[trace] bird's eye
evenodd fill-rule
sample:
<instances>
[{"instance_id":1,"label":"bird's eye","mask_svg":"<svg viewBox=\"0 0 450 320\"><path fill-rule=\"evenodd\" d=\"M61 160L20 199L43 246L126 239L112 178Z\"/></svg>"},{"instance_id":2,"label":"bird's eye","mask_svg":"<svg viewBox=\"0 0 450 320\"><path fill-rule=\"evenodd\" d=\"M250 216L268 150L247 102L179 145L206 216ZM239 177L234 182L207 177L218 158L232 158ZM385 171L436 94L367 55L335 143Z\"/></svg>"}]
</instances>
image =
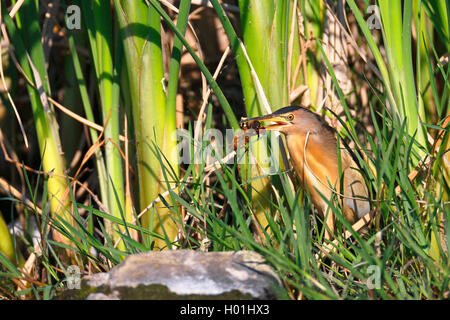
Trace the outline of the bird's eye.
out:
<instances>
[{"instance_id":1,"label":"bird's eye","mask_svg":"<svg viewBox=\"0 0 450 320\"><path fill-rule=\"evenodd\" d=\"M289 114L287 117L288 120L291 121L294 119L294 115L293 114Z\"/></svg>"}]
</instances>

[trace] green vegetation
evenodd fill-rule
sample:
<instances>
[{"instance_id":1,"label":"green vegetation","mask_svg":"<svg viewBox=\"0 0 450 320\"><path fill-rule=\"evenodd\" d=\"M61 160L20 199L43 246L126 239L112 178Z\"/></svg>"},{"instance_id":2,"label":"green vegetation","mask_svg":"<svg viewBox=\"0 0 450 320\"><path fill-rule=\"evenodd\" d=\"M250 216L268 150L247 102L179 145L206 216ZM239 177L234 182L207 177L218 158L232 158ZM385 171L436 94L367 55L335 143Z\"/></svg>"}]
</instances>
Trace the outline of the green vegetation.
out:
<instances>
[{"instance_id":1,"label":"green vegetation","mask_svg":"<svg viewBox=\"0 0 450 320\"><path fill-rule=\"evenodd\" d=\"M6 34L2 34L2 83L0 113L0 208L6 222L19 221L24 232L9 231L0 214L0 299L49 299L66 286L67 267L77 264L82 273L107 271L130 254L151 250L183 248L202 251L254 250L262 254L278 273L286 286L281 299L449 299L450 262L448 252L450 237L449 175L450 171L449 108L450 104L449 21L450 8L447 0L384 1L355 0L339 1L294 0L228 1L210 0L210 8L189 0L171 1L70 1L79 11L67 11L66 2L55 8L33 0L11 1L0 3ZM354 150L370 191L373 219L364 233L357 232L344 218L337 197L326 199L338 222L334 243L325 243L322 221L316 216L307 191L301 189L284 151L264 137L251 137L244 147L256 154L257 164L240 163L241 157L250 160L249 152L234 154L225 140L225 129L239 130L238 119L266 114L284 106L303 104L320 114ZM224 142L208 137L209 129L220 129ZM76 19L79 13L80 29L68 28L69 19ZM280 159L275 171L267 169L268 159ZM229 44L231 51L225 61L220 44ZM37 227L38 245L33 244L33 221ZM211 156L198 162L194 151ZM175 135L185 126L184 139ZM180 153L180 140L189 143ZM209 30L200 29L199 23L209 24ZM27 139L29 147L20 147Z\"/></svg>"}]
</instances>

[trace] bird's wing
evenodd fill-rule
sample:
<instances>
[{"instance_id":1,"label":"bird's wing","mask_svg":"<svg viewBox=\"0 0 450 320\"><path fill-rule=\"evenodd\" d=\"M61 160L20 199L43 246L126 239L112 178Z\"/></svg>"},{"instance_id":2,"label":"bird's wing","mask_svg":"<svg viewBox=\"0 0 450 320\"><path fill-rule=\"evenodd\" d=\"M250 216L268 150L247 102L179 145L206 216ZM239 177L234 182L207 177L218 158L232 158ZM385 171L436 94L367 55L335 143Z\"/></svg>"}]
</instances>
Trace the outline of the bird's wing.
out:
<instances>
[{"instance_id":1,"label":"bird's wing","mask_svg":"<svg viewBox=\"0 0 450 320\"><path fill-rule=\"evenodd\" d=\"M370 205L368 191L364 180L360 172L354 167L349 167L345 170L344 183L344 193L345 197L344 204L347 208L352 209L354 213L357 218L361 218L370 211Z\"/></svg>"}]
</instances>

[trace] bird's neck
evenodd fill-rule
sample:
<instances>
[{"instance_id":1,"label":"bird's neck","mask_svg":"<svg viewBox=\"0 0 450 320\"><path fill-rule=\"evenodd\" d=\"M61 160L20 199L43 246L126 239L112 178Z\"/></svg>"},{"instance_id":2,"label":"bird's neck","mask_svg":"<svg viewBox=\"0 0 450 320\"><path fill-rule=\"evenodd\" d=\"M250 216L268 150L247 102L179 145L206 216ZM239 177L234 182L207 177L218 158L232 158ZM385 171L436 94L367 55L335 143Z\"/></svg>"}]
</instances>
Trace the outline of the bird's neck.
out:
<instances>
[{"instance_id":1,"label":"bird's neck","mask_svg":"<svg viewBox=\"0 0 450 320\"><path fill-rule=\"evenodd\" d=\"M327 180L333 184L337 181L339 174L338 175L337 145L335 137L330 132L325 135L318 133L312 133L308 135L288 135L286 138L288 149L298 175L303 185L304 184L313 178L318 178L327 184Z\"/></svg>"}]
</instances>

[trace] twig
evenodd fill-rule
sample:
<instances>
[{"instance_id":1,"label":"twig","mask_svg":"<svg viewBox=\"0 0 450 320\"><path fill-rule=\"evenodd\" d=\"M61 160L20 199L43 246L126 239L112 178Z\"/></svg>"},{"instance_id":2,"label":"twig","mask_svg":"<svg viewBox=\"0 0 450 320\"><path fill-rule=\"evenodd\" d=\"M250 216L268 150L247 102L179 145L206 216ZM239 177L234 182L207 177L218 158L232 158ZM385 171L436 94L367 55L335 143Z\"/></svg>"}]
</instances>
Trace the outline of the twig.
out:
<instances>
[{"instance_id":1,"label":"twig","mask_svg":"<svg viewBox=\"0 0 450 320\"><path fill-rule=\"evenodd\" d=\"M25 0L18 0L16 4L14 6L9 13L9 15L11 18L15 18L14 17L18 11L21 7Z\"/></svg>"},{"instance_id":2,"label":"twig","mask_svg":"<svg viewBox=\"0 0 450 320\"><path fill-rule=\"evenodd\" d=\"M200 136L201 132L201 126L203 122L203 117L206 106L208 102L208 99L211 93L211 88L206 89L206 93L203 97L203 102L200 110L199 113L198 119L194 130L194 143L198 141L199 141ZM222 56L213 76L213 79L216 80L225 61L230 51L230 47L228 46ZM198 148L198 145L193 146Z\"/></svg>"},{"instance_id":3,"label":"twig","mask_svg":"<svg viewBox=\"0 0 450 320\"><path fill-rule=\"evenodd\" d=\"M7 85L5 80L3 66L3 64L0 60L0 74L3 86L13 109L18 122L22 134L24 138L24 142L27 149L28 149L29 145L28 141L23 125L21 118L18 112L15 104L14 101L11 96ZM1 29L5 39L9 42L8 38L7 37L7 33L2 21L2 17L0 15L0 23ZM2 45L1 36L0 39L0 59L2 56L2 51L3 53ZM2 3L0 0L0 11L1 13L1 9ZM19 1L13 9L20 3ZM22 4L23 2L25 0L22 0Z\"/></svg>"},{"instance_id":4,"label":"twig","mask_svg":"<svg viewBox=\"0 0 450 320\"><path fill-rule=\"evenodd\" d=\"M42 215L42 210L30 200L24 196L21 192L10 184L4 179L0 176L0 188L1 188L6 192L10 194L15 198L24 202L26 206L35 211L40 215Z\"/></svg>"},{"instance_id":5,"label":"twig","mask_svg":"<svg viewBox=\"0 0 450 320\"><path fill-rule=\"evenodd\" d=\"M238 6L225 3L221 3L222 6L226 11L238 13L240 12L240 10ZM193 5L204 6L209 8L213 8L212 4L207 0L191 0L191 4Z\"/></svg>"}]
</instances>

